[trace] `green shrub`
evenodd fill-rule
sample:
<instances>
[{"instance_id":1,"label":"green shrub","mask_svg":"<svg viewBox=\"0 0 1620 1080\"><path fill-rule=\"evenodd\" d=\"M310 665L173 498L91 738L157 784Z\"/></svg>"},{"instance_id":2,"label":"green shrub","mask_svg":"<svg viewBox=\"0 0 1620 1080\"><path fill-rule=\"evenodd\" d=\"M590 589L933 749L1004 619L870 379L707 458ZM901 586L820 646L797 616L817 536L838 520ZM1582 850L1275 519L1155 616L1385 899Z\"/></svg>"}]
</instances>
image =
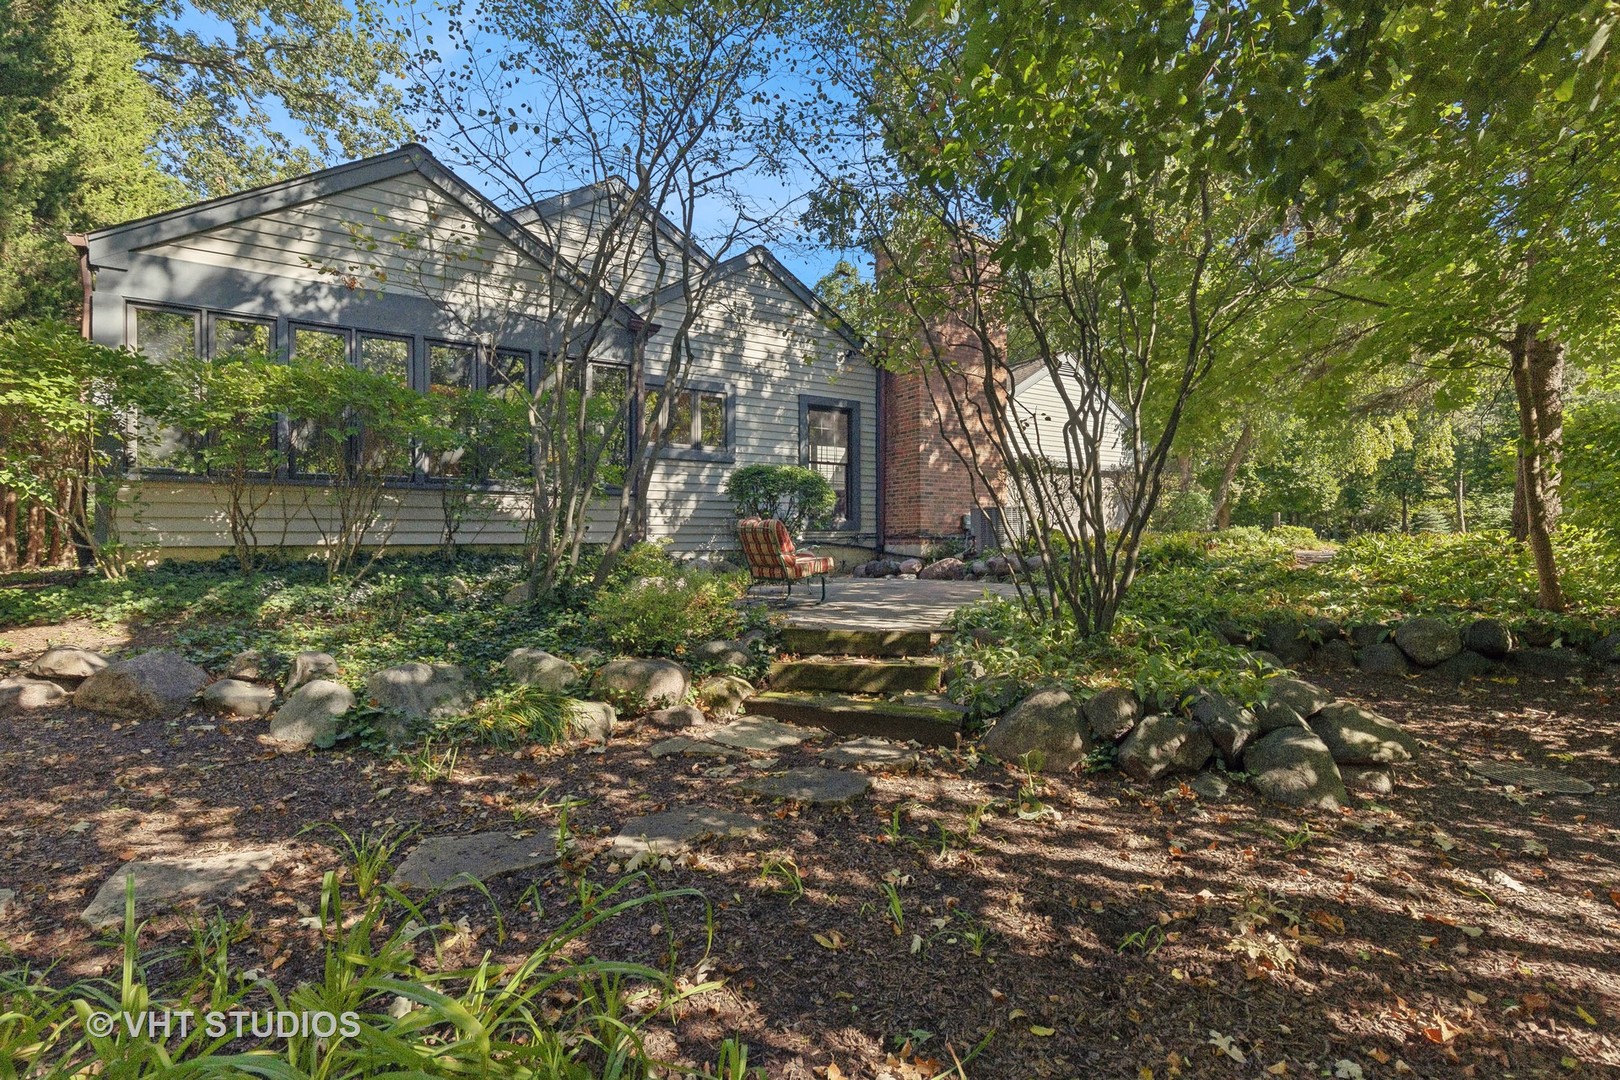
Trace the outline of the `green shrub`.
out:
<instances>
[{"instance_id":1,"label":"green shrub","mask_svg":"<svg viewBox=\"0 0 1620 1080\"><path fill-rule=\"evenodd\" d=\"M615 650L635 655L676 656L702 640L735 637L744 622L737 605L747 587L746 574L719 575L700 571L681 571L671 567L658 575L615 580L600 590L589 602L590 620Z\"/></svg>"},{"instance_id":2,"label":"green shrub","mask_svg":"<svg viewBox=\"0 0 1620 1080\"><path fill-rule=\"evenodd\" d=\"M1149 520L1149 528L1159 531L1194 531L1208 528L1213 517L1213 503L1209 493L1196 486L1175 490L1161 496Z\"/></svg>"},{"instance_id":3,"label":"green shrub","mask_svg":"<svg viewBox=\"0 0 1620 1080\"><path fill-rule=\"evenodd\" d=\"M726 481L725 490L740 517L778 518L785 523L790 533L800 535L806 528L823 527L829 523L836 506L836 494L828 481L817 472L802 466L754 464L735 469Z\"/></svg>"}]
</instances>

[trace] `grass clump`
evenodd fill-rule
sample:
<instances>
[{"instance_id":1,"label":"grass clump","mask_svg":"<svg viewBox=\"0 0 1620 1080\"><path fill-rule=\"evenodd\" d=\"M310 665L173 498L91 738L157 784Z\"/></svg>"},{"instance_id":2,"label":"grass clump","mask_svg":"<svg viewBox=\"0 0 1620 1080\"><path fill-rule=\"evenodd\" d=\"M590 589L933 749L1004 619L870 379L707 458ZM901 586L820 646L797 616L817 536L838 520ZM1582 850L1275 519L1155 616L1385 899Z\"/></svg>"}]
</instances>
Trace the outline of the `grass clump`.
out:
<instances>
[{"instance_id":1,"label":"grass clump","mask_svg":"<svg viewBox=\"0 0 1620 1080\"><path fill-rule=\"evenodd\" d=\"M431 916L426 907L378 880L375 868L348 878L370 883L369 890L345 886L339 870L325 874L316 921L324 959L318 976L285 992L255 971L244 970L230 951L243 940L241 929L193 934L183 974L170 986L151 982L163 958L142 952L132 887L127 894L119 976L57 985L27 967L0 972L0 1063L6 1076L36 1078L89 1075L162 1078L252 1076L289 1080L323 1077L488 1077L518 1080L639 1080L669 1073L647 1050L647 1026L684 998L718 988L715 982L677 986L674 969L596 958L585 951L593 931L642 907L697 897L695 890L643 890L639 875L593 891L526 957L507 965L485 958L469 967L449 966L449 950L466 930ZM209 1033L201 1014L235 1010L347 1017L342 1035L263 1038ZM170 1010L199 1017L186 1036L117 1023L109 1033L92 1021L96 1015L137 1017ZM721 1047L717 1069L682 1075L748 1077L746 1048L729 1041Z\"/></svg>"}]
</instances>

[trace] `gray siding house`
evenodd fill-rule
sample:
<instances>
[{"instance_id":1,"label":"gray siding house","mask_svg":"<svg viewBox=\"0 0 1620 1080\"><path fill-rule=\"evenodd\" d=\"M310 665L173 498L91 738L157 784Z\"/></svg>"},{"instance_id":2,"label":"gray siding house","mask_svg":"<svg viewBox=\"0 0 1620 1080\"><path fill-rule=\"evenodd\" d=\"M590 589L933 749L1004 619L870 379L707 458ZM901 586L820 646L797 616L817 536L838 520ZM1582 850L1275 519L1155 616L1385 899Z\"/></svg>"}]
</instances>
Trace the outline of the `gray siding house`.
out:
<instances>
[{"instance_id":1,"label":"gray siding house","mask_svg":"<svg viewBox=\"0 0 1620 1080\"><path fill-rule=\"evenodd\" d=\"M633 333L653 323L644 386L631 388L640 401L660 387L671 327L681 322L686 296L702 297L691 326L690 434L674 440L656 466L650 487L650 532L686 551L734 548L734 515L722 487L733 468L754 462L814 465L840 492L840 517L834 528L812 537L824 546L871 549L879 545L879 379L853 332L764 247L718 263L651 209L644 249L626 249L618 265L592 275L576 263L618 189L612 183L585 188L512 213L501 210L416 145L392 153L91 233L80 248L87 279L86 335L101 344L139 348L155 359L216 356L246 345L288 355L321 355L392 374L421 393L443 384L475 390L537 385L547 361L548 323L563 302L597 302L604 317L588 351L592 378L624 378ZM184 473L161 432L144 431L133 442L126 492L133 509L122 524L125 541L175 555L216 554L230 547L221 490L205 476ZM259 517L259 536L294 548L321 544L320 478L300 476L294 456L263 483L271 497ZM394 546L433 546L443 532L442 503L433 479L420 475L390 484L386 508ZM458 539L467 546L520 544L526 528L527 487L486 490ZM701 276L701 291L670 277L671 265ZM610 507L603 506L591 538L605 539Z\"/></svg>"}]
</instances>

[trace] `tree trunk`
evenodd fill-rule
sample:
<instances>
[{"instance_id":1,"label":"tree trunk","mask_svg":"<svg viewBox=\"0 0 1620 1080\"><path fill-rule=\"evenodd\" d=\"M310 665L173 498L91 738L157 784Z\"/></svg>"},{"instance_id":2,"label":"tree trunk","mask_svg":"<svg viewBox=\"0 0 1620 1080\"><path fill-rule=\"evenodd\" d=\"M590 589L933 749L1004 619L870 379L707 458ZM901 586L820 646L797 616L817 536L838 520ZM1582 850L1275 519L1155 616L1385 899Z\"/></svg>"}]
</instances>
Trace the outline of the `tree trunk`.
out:
<instances>
[{"instance_id":1,"label":"tree trunk","mask_svg":"<svg viewBox=\"0 0 1620 1080\"><path fill-rule=\"evenodd\" d=\"M1517 487L1522 491L1525 537L1535 563L1538 581L1538 608L1560 612L1568 606L1562 591L1551 538L1561 510L1558 481L1562 434L1562 394L1565 364L1564 347L1557 341L1540 337L1537 326L1520 325L1509 345L1511 368L1520 422Z\"/></svg>"},{"instance_id":2,"label":"tree trunk","mask_svg":"<svg viewBox=\"0 0 1620 1080\"><path fill-rule=\"evenodd\" d=\"M0 489L0 571L16 570L17 560L17 495L12 489Z\"/></svg>"},{"instance_id":3,"label":"tree trunk","mask_svg":"<svg viewBox=\"0 0 1620 1080\"><path fill-rule=\"evenodd\" d=\"M1465 500L1465 480L1463 468L1460 461L1457 468L1455 490L1457 527L1459 533L1466 534L1468 530Z\"/></svg>"},{"instance_id":4,"label":"tree trunk","mask_svg":"<svg viewBox=\"0 0 1620 1080\"><path fill-rule=\"evenodd\" d=\"M31 500L26 515L27 532L26 539L26 556L23 565L25 569L35 570L41 567L46 551L46 508L36 500Z\"/></svg>"},{"instance_id":5,"label":"tree trunk","mask_svg":"<svg viewBox=\"0 0 1620 1080\"><path fill-rule=\"evenodd\" d=\"M1229 529L1231 522L1231 489L1237 471L1241 466L1254 440L1253 422L1246 420L1225 464L1215 493L1214 524L1217 530Z\"/></svg>"}]
</instances>

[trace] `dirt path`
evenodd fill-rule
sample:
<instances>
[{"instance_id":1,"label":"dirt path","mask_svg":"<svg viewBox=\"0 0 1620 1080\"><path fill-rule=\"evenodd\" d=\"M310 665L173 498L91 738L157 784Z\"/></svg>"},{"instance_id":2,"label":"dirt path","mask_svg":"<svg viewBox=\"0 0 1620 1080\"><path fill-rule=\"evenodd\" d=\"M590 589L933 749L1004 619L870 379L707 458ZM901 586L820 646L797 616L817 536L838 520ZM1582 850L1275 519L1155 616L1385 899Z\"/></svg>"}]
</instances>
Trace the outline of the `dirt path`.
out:
<instances>
[{"instance_id":1,"label":"dirt path","mask_svg":"<svg viewBox=\"0 0 1620 1080\"><path fill-rule=\"evenodd\" d=\"M1484 681L1462 689L1436 681L1318 676L1326 686L1397 719L1430 745L1394 795L1342 815L1302 816L1260 804L1236 784L1232 801L1206 802L1175 781L1138 789L1117 773L1041 779L1030 792L1019 775L961 754L929 754L917 775L876 776L871 794L847 809L798 809L745 798L710 759L650 758L653 731L614 741L604 753L464 753L449 782L415 783L404 764L357 751L275 756L256 741L263 724L200 716L123 727L72 710L0 722L0 887L18 892L0 932L18 957L68 976L109 972L116 955L77 919L89 896L122 861L213 845L284 844L287 855L230 915L254 915L241 955L286 988L316 972L315 932L298 926L339 855L300 829L327 820L352 831L418 824L428 834L494 828L555 830L563 799L575 838L597 852L629 817L698 802L758 816L761 836L712 844L650 872L660 886L699 888L714 908L714 946L705 961L703 905L686 900L611 924L590 943L596 954L657 961L672 934L689 973L725 978L726 989L693 1000L655 1048L675 1059L705 1060L721 1037L741 1036L773 1077L908 1077L903 1063L969 1056L968 1077L1503 1076L1620 1075L1620 690L1612 674L1601 684ZM466 892L447 899L445 913L470 917L468 951L520 955L568 911L575 888L559 870L538 879L503 878L491 888L514 933L499 943L486 901ZM1523 795L1477 779L1462 764L1475 755L1553 767L1597 786L1591 797ZM791 858L805 886L798 900L762 888L762 861ZM154 921L150 941L169 946L187 939L182 918ZM779 767L813 764L825 740L781 752ZM600 854L586 872L605 883L618 871Z\"/></svg>"}]
</instances>

